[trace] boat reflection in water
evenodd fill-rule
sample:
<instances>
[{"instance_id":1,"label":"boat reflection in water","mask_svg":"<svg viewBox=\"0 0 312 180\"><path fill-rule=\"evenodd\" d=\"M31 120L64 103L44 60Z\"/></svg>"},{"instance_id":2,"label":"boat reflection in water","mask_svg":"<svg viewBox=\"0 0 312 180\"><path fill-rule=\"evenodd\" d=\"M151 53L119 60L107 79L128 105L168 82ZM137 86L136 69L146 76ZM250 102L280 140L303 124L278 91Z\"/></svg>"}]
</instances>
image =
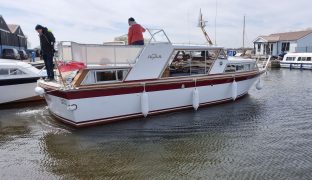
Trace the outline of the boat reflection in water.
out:
<instances>
[{"instance_id":1,"label":"boat reflection in water","mask_svg":"<svg viewBox=\"0 0 312 180\"><path fill-rule=\"evenodd\" d=\"M223 171L217 167L229 167L236 157L232 153L228 152L228 148L239 148L240 140L236 139L235 136L240 136L240 132L245 130L245 125L253 122L249 114L241 119L235 119L231 118L240 115L233 111L233 107L238 111L243 109L251 114L255 117L259 115L257 102L252 102L252 98L246 97L247 98L239 102L244 106L238 106L234 104L221 105L204 110L197 113L190 111L182 112L178 112L169 116L165 115L149 118L148 120L140 119L110 125L79 130L74 130L67 134L48 133L42 139L48 160L44 166L52 172L64 177L77 179L86 178L91 179L100 177L104 178L140 179L144 179L148 177L155 177L167 179L181 177L194 179L214 174ZM252 141L252 139L257 133L257 128L247 130L249 135L245 142ZM217 109L223 108L222 112Z\"/></svg>"}]
</instances>

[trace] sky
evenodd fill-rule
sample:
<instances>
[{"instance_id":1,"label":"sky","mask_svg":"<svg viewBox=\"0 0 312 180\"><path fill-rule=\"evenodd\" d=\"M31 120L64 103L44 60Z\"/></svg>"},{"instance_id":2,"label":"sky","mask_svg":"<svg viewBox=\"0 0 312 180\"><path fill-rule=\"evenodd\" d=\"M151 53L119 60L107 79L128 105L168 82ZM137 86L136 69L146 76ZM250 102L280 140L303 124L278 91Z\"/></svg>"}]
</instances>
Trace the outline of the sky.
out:
<instances>
[{"instance_id":1,"label":"sky","mask_svg":"<svg viewBox=\"0 0 312 180\"><path fill-rule=\"evenodd\" d=\"M252 41L260 35L267 35L273 33L303 30L312 27L312 12L310 8L312 4L311 0L232 0L124 0L26 0L0 0L0 13L4 18L7 24L17 24L21 25L23 31L28 37L32 48L39 45L38 35L34 29L38 23L49 28L54 34L58 41L73 41L81 43L100 43L113 41L115 37L127 34L128 29L128 25L127 21L129 17L134 17L138 23L147 28L164 29L172 42L177 43L189 43L202 44L206 42L203 34L197 26L200 8L207 23L206 29L213 42L217 41L217 45L229 48L233 48L242 47L243 31L243 17L246 16L246 46L253 47Z\"/></svg>"}]
</instances>

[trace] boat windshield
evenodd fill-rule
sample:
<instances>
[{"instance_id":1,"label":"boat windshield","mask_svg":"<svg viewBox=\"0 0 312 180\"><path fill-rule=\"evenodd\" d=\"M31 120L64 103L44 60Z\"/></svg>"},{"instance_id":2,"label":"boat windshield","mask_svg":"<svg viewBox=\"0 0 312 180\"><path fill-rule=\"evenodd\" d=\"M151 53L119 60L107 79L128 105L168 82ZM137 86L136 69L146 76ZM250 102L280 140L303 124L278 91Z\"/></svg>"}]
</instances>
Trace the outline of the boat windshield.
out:
<instances>
[{"instance_id":1,"label":"boat windshield","mask_svg":"<svg viewBox=\"0 0 312 180\"><path fill-rule=\"evenodd\" d=\"M130 65L130 66L136 62L136 59L142 49L142 46L136 46L114 45L107 45L85 44L81 44L73 42L65 42L69 44L62 42L58 46L59 60L67 62L72 61L81 62L87 65L115 65L113 66L122 65Z\"/></svg>"}]
</instances>

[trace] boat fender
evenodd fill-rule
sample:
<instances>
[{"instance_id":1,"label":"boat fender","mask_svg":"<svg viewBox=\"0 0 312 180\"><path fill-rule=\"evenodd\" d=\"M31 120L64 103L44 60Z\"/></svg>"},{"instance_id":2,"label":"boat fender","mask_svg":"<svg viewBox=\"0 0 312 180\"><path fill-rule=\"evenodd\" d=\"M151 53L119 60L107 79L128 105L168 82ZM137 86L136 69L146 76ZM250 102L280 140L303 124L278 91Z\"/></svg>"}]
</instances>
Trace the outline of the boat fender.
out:
<instances>
[{"instance_id":1,"label":"boat fender","mask_svg":"<svg viewBox=\"0 0 312 180\"><path fill-rule=\"evenodd\" d=\"M43 96L45 94L45 90L41 87L36 87L35 89L35 93L40 96Z\"/></svg>"},{"instance_id":2,"label":"boat fender","mask_svg":"<svg viewBox=\"0 0 312 180\"><path fill-rule=\"evenodd\" d=\"M232 97L234 101L236 100L237 96L237 90L238 86L237 88L238 85L236 81L234 80L232 84Z\"/></svg>"},{"instance_id":3,"label":"boat fender","mask_svg":"<svg viewBox=\"0 0 312 180\"><path fill-rule=\"evenodd\" d=\"M193 93L193 107L195 110L196 112L198 110L199 106L199 92L197 88L194 88Z\"/></svg>"},{"instance_id":4,"label":"boat fender","mask_svg":"<svg viewBox=\"0 0 312 180\"><path fill-rule=\"evenodd\" d=\"M77 109L77 105L75 104L71 104L73 105L68 105L67 108L68 111L73 111Z\"/></svg>"},{"instance_id":5,"label":"boat fender","mask_svg":"<svg viewBox=\"0 0 312 180\"><path fill-rule=\"evenodd\" d=\"M147 116L149 112L149 105L148 94L144 91L141 96L141 108L142 114L145 116L143 117L147 117Z\"/></svg>"},{"instance_id":6,"label":"boat fender","mask_svg":"<svg viewBox=\"0 0 312 180\"><path fill-rule=\"evenodd\" d=\"M257 83L256 84L256 88L257 90L261 90L263 87L263 85L260 79L259 79Z\"/></svg>"}]
</instances>

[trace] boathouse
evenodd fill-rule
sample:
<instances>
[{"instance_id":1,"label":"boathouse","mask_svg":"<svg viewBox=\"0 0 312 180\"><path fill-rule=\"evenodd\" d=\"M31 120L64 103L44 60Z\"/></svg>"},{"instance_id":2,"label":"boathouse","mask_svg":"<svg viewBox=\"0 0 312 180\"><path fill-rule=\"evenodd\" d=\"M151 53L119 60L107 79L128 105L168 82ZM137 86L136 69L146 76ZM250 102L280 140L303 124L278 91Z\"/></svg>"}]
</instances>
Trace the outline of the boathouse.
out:
<instances>
[{"instance_id":1,"label":"boathouse","mask_svg":"<svg viewBox=\"0 0 312 180\"><path fill-rule=\"evenodd\" d=\"M265 36L260 36L258 37L253 41L254 45L255 55L261 56L270 55L277 56L284 53L305 52L312 52L312 30L306 30L304 31L287 32L283 33L277 33Z\"/></svg>"},{"instance_id":2,"label":"boathouse","mask_svg":"<svg viewBox=\"0 0 312 180\"><path fill-rule=\"evenodd\" d=\"M2 53L3 49L8 48L14 48L18 50L24 49L25 51L27 48L27 38L24 34L20 26L15 24L7 24L3 17L0 14L0 57L2 57Z\"/></svg>"}]
</instances>

